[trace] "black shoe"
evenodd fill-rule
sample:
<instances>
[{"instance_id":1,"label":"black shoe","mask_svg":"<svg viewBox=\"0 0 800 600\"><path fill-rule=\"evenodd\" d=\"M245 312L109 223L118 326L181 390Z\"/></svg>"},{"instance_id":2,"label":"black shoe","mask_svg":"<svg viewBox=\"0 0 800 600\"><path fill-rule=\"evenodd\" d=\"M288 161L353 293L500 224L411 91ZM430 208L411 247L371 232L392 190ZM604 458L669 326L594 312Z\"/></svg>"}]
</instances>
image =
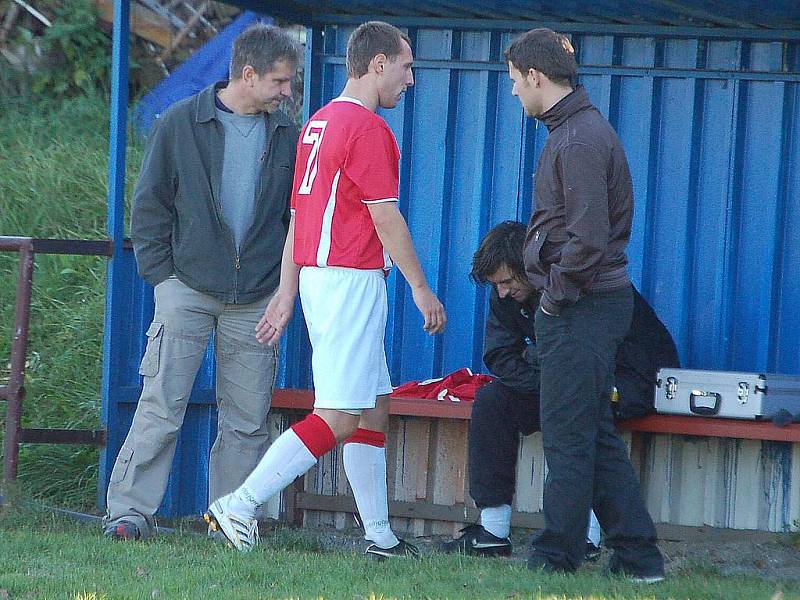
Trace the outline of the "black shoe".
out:
<instances>
[{"instance_id":1,"label":"black shoe","mask_svg":"<svg viewBox=\"0 0 800 600\"><path fill-rule=\"evenodd\" d=\"M137 525L129 521L122 520L110 525L104 530L104 535L109 538L117 540L137 540L141 538L141 533Z\"/></svg>"},{"instance_id":2,"label":"black shoe","mask_svg":"<svg viewBox=\"0 0 800 600\"><path fill-rule=\"evenodd\" d=\"M380 547L374 543L369 545L364 552L365 556L371 559L380 561L393 558L405 557L418 558L419 552L417 548L413 545L408 543L401 539L399 539L398 543L393 547L386 549Z\"/></svg>"},{"instance_id":3,"label":"black shoe","mask_svg":"<svg viewBox=\"0 0 800 600\"><path fill-rule=\"evenodd\" d=\"M601 554L601 550L600 546L596 546L591 542L587 540L584 558L585 562L594 562L598 560Z\"/></svg>"},{"instance_id":4,"label":"black shoe","mask_svg":"<svg viewBox=\"0 0 800 600\"><path fill-rule=\"evenodd\" d=\"M623 578L632 583L651 584L658 583L665 580L665 574L663 569L650 572L646 572L641 570L621 567L620 565L612 560L612 564L607 569L606 574Z\"/></svg>"},{"instance_id":5,"label":"black shoe","mask_svg":"<svg viewBox=\"0 0 800 600\"><path fill-rule=\"evenodd\" d=\"M466 527L460 530L461 536L443 544L442 551L446 553L460 553L468 555L483 556L510 556L512 552L512 545L509 538L500 538L486 531L484 527L478 524L474 524Z\"/></svg>"}]
</instances>

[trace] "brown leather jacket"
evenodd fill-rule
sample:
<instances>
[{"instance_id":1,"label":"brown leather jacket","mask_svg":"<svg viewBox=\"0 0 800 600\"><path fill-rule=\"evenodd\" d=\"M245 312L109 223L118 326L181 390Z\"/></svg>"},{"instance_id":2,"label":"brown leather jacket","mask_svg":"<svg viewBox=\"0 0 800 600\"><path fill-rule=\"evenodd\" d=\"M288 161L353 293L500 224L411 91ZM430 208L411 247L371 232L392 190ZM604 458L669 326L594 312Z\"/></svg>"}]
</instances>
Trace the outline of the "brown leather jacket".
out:
<instances>
[{"instance_id":1,"label":"brown leather jacket","mask_svg":"<svg viewBox=\"0 0 800 600\"><path fill-rule=\"evenodd\" d=\"M621 142L610 124L591 103L585 90L580 86L539 117L549 130L549 136L541 154L534 179L534 210L529 226L524 249L524 259L527 276L535 288L542 292L541 307L550 314L559 314L562 308L574 303L588 293L620 289L630 284L625 249L630 237L633 208L632 183L627 161Z\"/></svg>"}]
</instances>

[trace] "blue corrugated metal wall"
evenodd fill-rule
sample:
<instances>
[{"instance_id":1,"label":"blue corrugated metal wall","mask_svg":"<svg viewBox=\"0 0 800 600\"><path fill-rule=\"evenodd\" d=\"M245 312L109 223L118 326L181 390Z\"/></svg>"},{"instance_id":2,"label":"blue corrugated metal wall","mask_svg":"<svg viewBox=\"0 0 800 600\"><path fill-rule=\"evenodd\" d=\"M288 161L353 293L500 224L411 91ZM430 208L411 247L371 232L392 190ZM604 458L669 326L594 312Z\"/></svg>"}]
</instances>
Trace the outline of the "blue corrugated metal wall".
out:
<instances>
[{"instance_id":1,"label":"blue corrugated metal wall","mask_svg":"<svg viewBox=\"0 0 800 600\"><path fill-rule=\"evenodd\" d=\"M800 270L800 246L792 233L800 229L800 43L686 38L668 38L618 34L573 36L584 83L595 103L617 129L628 154L635 186L636 212L629 251L631 276L673 333L686 367L800 373L800 288L793 279ZM481 236L498 221L513 218L527 221L531 211L532 175L547 132L533 120L524 118L501 57L514 32L410 28L416 59L416 85L396 109L382 113L396 134L401 148L401 203L425 271L449 313L448 331L435 339L425 335L407 287L395 273L390 277L390 322L386 341L393 383L439 375L467 365L480 372L486 292L468 281L471 256ZM197 384L182 436L164 514L188 514L205 508L207 456L215 432L210 358ZM117 315L129 315L130 341L121 350L125 357L109 357L119 365L110 394L108 456L115 457L134 410L139 388L138 365L151 312L150 290L136 282L131 260L131 306L115 308ZM309 30L310 53L306 61L306 106L313 110L337 95L345 82L344 53L351 26L338 24ZM283 344L279 386L310 387L310 350L301 320L297 318ZM104 464L101 473L107 479L111 464Z\"/></svg>"}]
</instances>

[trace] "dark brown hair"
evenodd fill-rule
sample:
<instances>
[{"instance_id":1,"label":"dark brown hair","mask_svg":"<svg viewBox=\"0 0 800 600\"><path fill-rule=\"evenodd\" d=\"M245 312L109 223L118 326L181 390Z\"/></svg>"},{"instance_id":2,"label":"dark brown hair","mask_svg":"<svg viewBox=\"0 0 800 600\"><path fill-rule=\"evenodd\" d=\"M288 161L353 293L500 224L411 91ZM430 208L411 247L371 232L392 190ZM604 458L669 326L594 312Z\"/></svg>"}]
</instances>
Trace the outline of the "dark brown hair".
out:
<instances>
[{"instance_id":1,"label":"dark brown hair","mask_svg":"<svg viewBox=\"0 0 800 600\"><path fill-rule=\"evenodd\" d=\"M533 69L544 74L554 83L561 85L575 86L577 75L577 65L575 57L575 52L568 38L564 35L545 28L540 28L527 31L516 38L504 52L504 58L525 76Z\"/></svg>"},{"instance_id":2,"label":"dark brown hair","mask_svg":"<svg viewBox=\"0 0 800 600\"><path fill-rule=\"evenodd\" d=\"M523 223L509 220L500 223L490 230L483 239L473 257L470 277L476 284L485 284L490 276L494 275L504 265L508 267L513 275L525 279L525 270L523 260L523 249L527 228Z\"/></svg>"},{"instance_id":3,"label":"dark brown hair","mask_svg":"<svg viewBox=\"0 0 800 600\"><path fill-rule=\"evenodd\" d=\"M348 77L356 79L361 77L368 72L369 64L376 55L384 53L390 61L401 53L403 40L411 47L411 40L407 35L392 25L379 21L371 21L359 25L353 32L348 40L346 56L346 62Z\"/></svg>"}]
</instances>

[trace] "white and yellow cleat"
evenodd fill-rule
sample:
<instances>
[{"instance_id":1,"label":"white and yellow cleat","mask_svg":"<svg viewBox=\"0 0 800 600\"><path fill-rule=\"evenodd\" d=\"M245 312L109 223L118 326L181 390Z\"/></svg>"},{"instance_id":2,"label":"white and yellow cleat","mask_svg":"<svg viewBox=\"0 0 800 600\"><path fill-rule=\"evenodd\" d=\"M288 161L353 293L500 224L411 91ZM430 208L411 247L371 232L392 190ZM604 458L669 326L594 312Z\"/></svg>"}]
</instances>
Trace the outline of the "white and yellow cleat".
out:
<instances>
[{"instance_id":1,"label":"white and yellow cleat","mask_svg":"<svg viewBox=\"0 0 800 600\"><path fill-rule=\"evenodd\" d=\"M223 496L211 505L203 517L209 528L209 532L221 532L230 546L241 552L250 552L259 542L259 535L256 519L247 519L234 514L228 510L228 504L229 496Z\"/></svg>"}]
</instances>

